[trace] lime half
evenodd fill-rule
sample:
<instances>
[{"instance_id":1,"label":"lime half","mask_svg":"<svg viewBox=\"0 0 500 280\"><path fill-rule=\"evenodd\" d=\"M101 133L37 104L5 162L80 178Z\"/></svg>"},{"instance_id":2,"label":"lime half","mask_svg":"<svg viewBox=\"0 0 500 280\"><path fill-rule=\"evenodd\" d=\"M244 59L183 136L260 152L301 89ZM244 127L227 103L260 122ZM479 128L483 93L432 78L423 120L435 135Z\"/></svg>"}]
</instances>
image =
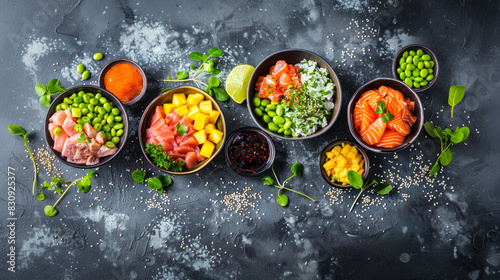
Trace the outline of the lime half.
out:
<instances>
[{"instance_id":1,"label":"lime half","mask_svg":"<svg viewBox=\"0 0 500 280\"><path fill-rule=\"evenodd\" d=\"M247 96L247 92L248 84L252 75L252 74L255 69L253 66L244 64L246 65L239 65L232 69L226 80L226 90L229 96L236 102L240 104L245 100Z\"/></svg>"}]
</instances>

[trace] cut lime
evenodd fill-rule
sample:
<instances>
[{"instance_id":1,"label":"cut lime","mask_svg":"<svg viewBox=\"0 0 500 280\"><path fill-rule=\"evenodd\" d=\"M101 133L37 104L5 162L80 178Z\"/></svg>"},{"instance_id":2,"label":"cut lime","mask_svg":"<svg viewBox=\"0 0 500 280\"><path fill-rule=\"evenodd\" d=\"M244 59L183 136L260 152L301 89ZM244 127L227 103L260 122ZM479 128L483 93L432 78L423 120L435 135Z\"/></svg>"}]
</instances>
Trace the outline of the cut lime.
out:
<instances>
[{"instance_id":1,"label":"cut lime","mask_svg":"<svg viewBox=\"0 0 500 280\"><path fill-rule=\"evenodd\" d=\"M240 104L246 99L247 95L247 90L250 79L255 68L250 65L239 65L232 69L226 80L226 90L229 96L236 102Z\"/></svg>"}]
</instances>

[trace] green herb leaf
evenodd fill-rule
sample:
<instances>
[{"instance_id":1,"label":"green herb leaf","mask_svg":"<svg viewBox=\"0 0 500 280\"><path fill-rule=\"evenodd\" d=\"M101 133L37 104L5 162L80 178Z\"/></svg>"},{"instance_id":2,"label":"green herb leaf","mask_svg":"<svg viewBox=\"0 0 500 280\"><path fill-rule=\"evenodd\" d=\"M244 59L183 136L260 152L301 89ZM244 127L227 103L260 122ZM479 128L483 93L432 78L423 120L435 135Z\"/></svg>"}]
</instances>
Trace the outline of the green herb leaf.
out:
<instances>
[{"instance_id":1,"label":"green herb leaf","mask_svg":"<svg viewBox=\"0 0 500 280\"><path fill-rule=\"evenodd\" d=\"M219 87L220 83L220 81L217 77L213 76L212 76L208 79L209 85L209 86L214 87Z\"/></svg>"},{"instance_id":2,"label":"green herb leaf","mask_svg":"<svg viewBox=\"0 0 500 280\"><path fill-rule=\"evenodd\" d=\"M378 184L375 188L375 190L378 194L383 195L388 194L393 188L391 184L387 183L380 183L382 184Z\"/></svg>"},{"instance_id":3,"label":"green herb leaf","mask_svg":"<svg viewBox=\"0 0 500 280\"><path fill-rule=\"evenodd\" d=\"M37 200L41 201L45 200L46 197L45 197L44 193L38 193L36 197L37 199Z\"/></svg>"},{"instance_id":4,"label":"green herb leaf","mask_svg":"<svg viewBox=\"0 0 500 280\"><path fill-rule=\"evenodd\" d=\"M211 65L207 63L203 63L203 69L204 71L209 73L213 71L213 66L211 66Z\"/></svg>"},{"instance_id":5,"label":"green herb leaf","mask_svg":"<svg viewBox=\"0 0 500 280\"><path fill-rule=\"evenodd\" d=\"M188 130L187 126L179 124L181 123L179 121L176 125L176 133L179 135L184 135L186 134Z\"/></svg>"},{"instance_id":6,"label":"green herb leaf","mask_svg":"<svg viewBox=\"0 0 500 280\"><path fill-rule=\"evenodd\" d=\"M387 108L385 102L384 102L380 100L380 101L377 102L377 108L375 112L376 114L380 114L385 113L387 112Z\"/></svg>"},{"instance_id":7,"label":"green herb leaf","mask_svg":"<svg viewBox=\"0 0 500 280\"><path fill-rule=\"evenodd\" d=\"M465 139L463 133L459 130L457 130L457 131L449 133L450 136L450 140L455 144L457 144L461 142Z\"/></svg>"},{"instance_id":8,"label":"green herb leaf","mask_svg":"<svg viewBox=\"0 0 500 280\"><path fill-rule=\"evenodd\" d=\"M223 54L223 50L221 50L215 47L213 47L208 50L210 51L208 51L211 56L216 58L221 56Z\"/></svg>"},{"instance_id":9,"label":"green herb leaf","mask_svg":"<svg viewBox=\"0 0 500 280\"><path fill-rule=\"evenodd\" d=\"M192 64L190 66L191 71L192 69L193 71L197 69L197 67Z\"/></svg>"},{"instance_id":10,"label":"green herb leaf","mask_svg":"<svg viewBox=\"0 0 500 280\"><path fill-rule=\"evenodd\" d=\"M87 176L90 178L97 176L96 175L95 171L91 170L87 173Z\"/></svg>"},{"instance_id":11,"label":"green herb leaf","mask_svg":"<svg viewBox=\"0 0 500 280\"><path fill-rule=\"evenodd\" d=\"M163 188L159 188L161 189L156 189L159 194L162 194L163 192Z\"/></svg>"},{"instance_id":12,"label":"green herb leaf","mask_svg":"<svg viewBox=\"0 0 500 280\"><path fill-rule=\"evenodd\" d=\"M360 189L363 185L363 180L361 176L356 172L352 170L349 170L347 173L347 179L350 185L356 189Z\"/></svg>"},{"instance_id":13,"label":"green herb leaf","mask_svg":"<svg viewBox=\"0 0 500 280\"><path fill-rule=\"evenodd\" d=\"M133 180L138 183L143 183L146 175L146 172L143 170L137 170L133 172L132 175Z\"/></svg>"},{"instance_id":14,"label":"green herb leaf","mask_svg":"<svg viewBox=\"0 0 500 280\"><path fill-rule=\"evenodd\" d=\"M41 97L42 96L46 93L46 86L43 84L37 84L35 87L35 91L37 95Z\"/></svg>"},{"instance_id":15,"label":"green herb leaf","mask_svg":"<svg viewBox=\"0 0 500 280\"><path fill-rule=\"evenodd\" d=\"M56 215L58 211L51 205L48 205L44 207L44 212L46 216L51 217L55 216Z\"/></svg>"},{"instance_id":16,"label":"green herb leaf","mask_svg":"<svg viewBox=\"0 0 500 280\"><path fill-rule=\"evenodd\" d=\"M155 178L149 178L147 184L148 182L148 186L152 189L159 189L163 187L161 181L159 179Z\"/></svg>"},{"instance_id":17,"label":"green herb leaf","mask_svg":"<svg viewBox=\"0 0 500 280\"><path fill-rule=\"evenodd\" d=\"M287 206L289 200L288 196L284 195L286 194L282 194L278 197L277 202L279 205L284 207Z\"/></svg>"},{"instance_id":18,"label":"green herb leaf","mask_svg":"<svg viewBox=\"0 0 500 280\"><path fill-rule=\"evenodd\" d=\"M267 176L262 177L262 182L267 185L272 186L274 183L274 179L269 176L265 175Z\"/></svg>"},{"instance_id":19,"label":"green herb leaf","mask_svg":"<svg viewBox=\"0 0 500 280\"><path fill-rule=\"evenodd\" d=\"M85 139L85 134L83 133L82 132L79 136L79 138L77 138L79 144L80 143L84 143Z\"/></svg>"},{"instance_id":20,"label":"green herb leaf","mask_svg":"<svg viewBox=\"0 0 500 280\"><path fill-rule=\"evenodd\" d=\"M161 94L167 91L171 90L171 88L167 88L163 89L160 93Z\"/></svg>"},{"instance_id":21,"label":"green herb leaf","mask_svg":"<svg viewBox=\"0 0 500 280\"><path fill-rule=\"evenodd\" d=\"M176 73L176 77L180 80L185 79L189 77L189 73L186 71L181 71Z\"/></svg>"},{"instance_id":22,"label":"green herb leaf","mask_svg":"<svg viewBox=\"0 0 500 280\"><path fill-rule=\"evenodd\" d=\"M219 101L224 102L228 100L229 98L229 96L225 90L225 89L218 87L212 88L215 94L215 98Z\"/></svg>"},{"instance_id":23,"label":"green herb leaf","mask_svg":"<svg viewBox=\"0 0 500 280\"><path fill-rule=\"evenodd\" d=\"M453 118L453 112L454 106L455 106L460 103L464 96L465 92L465 87L467 86L452 86L451 88L450 86L449 94L448 103L451 107L451 118Z\"/></svg>"},{"instance_id":24,"label":"green herb leaf","mask_svg":"<svg viewBox=\"0 0 500 280\"><path fill-rule=\"evenodd\" d=\"M14 135L18 135L22 136L27 134L25 130L20 126L11 124L12 125L8 125L8 130Z\"/></svg>"},{"instance_id":25,"label":"green herb leaf","mask_svg":"<svg viewBox=\"0 0 500 280\"><path fill-rule=\"evenodd\" d=\"M454 156L452 151L448 149L442 153L440 158L440 162L442 166L446 166L450 164L453 159Z\"/></svg>"},{"instance_id":26,"label":"green herb leaf","mask_svg":"<svg viewBox=\"0 0 500 280\"><path fill-rule=\"evenodd\" d=\"M176 163L171 157L167 155L167 153L163 151L163 146L159 145L148 143L145 150L147 155L150 157L153 162L153 164L162 169L169 171L178 172L182 171L184 163L183 161L179 161Z\"/></svg>"},{"instance_id":27,"label":"green herb leaf","mask_svg":"<svg viewBox=\"0 0 500 280\"><path fill-rule=\"evenodd\" d=\"M57 194L61 195L61 188L59 187L55 187L55 190Z\"/></svg>"},{"instance_id":28,"label":"green herb leaf","mask_svg":"<svg viewBox=\"0 0 500 280\"><path fill-rule=\"evenodd\" d=\"M169 177L164 175L160 175L156 177L161 183L162 185L162 187L167 187L172 183L172 179Z\"/></svg>"},{"instance_id":29,"label":"green herb leaf","mask_svg":"<svg viewBox=\"0 0 500 280\"><path fill-rule=\"evenodd\" d=\"M429 175L431 177L440 170L440 166L438 162L436 162L434 166L432 168Z\"/></svg>"},{"instance_id":30,"label":"green herb leaf","mask_svg":"<svg viewBox=\"0 0 500 280\"><path fill-rule=\"evenodd\" d=\"M459 128L458 131L460 131L463 135L463 139L462 141L466 140L468 137L470 132L469 128L464 126L464 127Z\"/></svg>"},{"instance_id":31,"label":"green herb leaf","mask_svg":"<svg viewBox=\"0 0 500 280\"><path fill-rule=\"evenodd\" d=\"M51 102L51 98L49 94L46 94L42 95L39 99L40 104L45 107L47 108L50 107Z\"/></svg>"},{"instance_id":32,"label":"green herb leaf","mask_svg":"<svg viewBox=\"0 0 500 280\"><path fill-rule=\"evenodd\" d=\"M441 127L437 126L438 127L435 127L433 131L436 136L441 139L443 139L445 136L443 132Z\"/></svg>"},{"instance_id":33,"label":"green herb leaf","mask_svg":"<svg viewBox=\"0 0 500 280\"><path fill-rule=\"evenodd\" d=\"M219 75L221 71L220 69L215 69L214 67L213 72L214 75Z\"/></svg>"},{"instance_id":34,"label":"green herb leaf","mask_svg":"<svg viewBox=\"0 0 500 280\"><path fill-rule=\"evenodd\" d=\"M301 175L303 172L304 168L302 164L298 162L297 162L293 164L291 168L292 173L296 176Z\"/></svg>"},{"instance_id":35,"label":"green herb leaf","mask_svg":"<svg viewBox=\"0 0 500 280\"><path fill-rule=\"evenodd\" d=\"M47 91L51 93L55 93L60 89L61 85L59 80L57 79L51 79L47 85Z\"/></svg>"},{"instance_id":36,"label":"green herb leaf","mask_svg":"<svg viewBox=\"0 0 500 280\"><path fill-rule=\"evenodd\" d=\"M202 58L202 54L198 52L191 52L190 54L189 52L189 57L194 61L200 61L204 58Z\"/></svg>"},{"instance_id":37,"label":"green herb leaf","mask_svg":"<svg viewBox=\"0 0 500 280\"><path fill-rule=\"evenodd\" d=\"M50 186L49 183L46 181L44 181L42 185L42 188L47 188L47 189L51 188L51 184Z\"/></svg>"},{"instance_id":38,"label":"green herb leaf","mask_svg":"<svg viewBox=\"0 0 500 280\"><path fill-rule=\"evenodd\" d=\"M426 123L425 121L424 127L425 131L432 137L437 137L437 136L434 132L435 127L432 121L427 121Z\"/></svg>"},{"instance_id":39,"label":"green herb leaf","mask_svg":"<svg viewBox=\"0 0 500 280\"><path fill-rule=\"evenodd\" d=\"M77 188L83 192L84 193L88 193L86 192L90 191L91 183L90 177L86 176L78 183Z\"/></svg>"},{"instance_id":40,"label":"green herb leaf","mask_svg":"<svg viewBox=\"0 0 500 280\"><path fill-rule=\"evenodd\" d=\"M393 120L394 116L392 115L390 111L386 111L388 112L386 113L382 116L382 121L387 124L388 122Z\"/></svg>"}]
</instances>

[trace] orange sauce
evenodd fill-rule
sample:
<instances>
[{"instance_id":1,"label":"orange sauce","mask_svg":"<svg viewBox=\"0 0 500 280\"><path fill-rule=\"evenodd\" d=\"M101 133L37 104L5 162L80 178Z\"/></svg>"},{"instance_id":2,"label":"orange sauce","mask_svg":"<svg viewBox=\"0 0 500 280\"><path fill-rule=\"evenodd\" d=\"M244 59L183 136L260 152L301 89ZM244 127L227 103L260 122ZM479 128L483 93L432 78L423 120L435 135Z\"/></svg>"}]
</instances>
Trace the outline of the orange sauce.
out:
<instances>
[{"instance_id":1,"label":"orange sauce","mask_svg":"<svg viewBox=\"0 0 500 280\"><path fill-rule=\"evenodd\" d=\"M129 64L123 63L117 63L110 68L105 74L104 79L104 87L109 91L115 95L120 101L124 102L129 101L136 97L142 91L143 83L142 75L140 73L135 67Z\"/></svg>"}]
</instances>

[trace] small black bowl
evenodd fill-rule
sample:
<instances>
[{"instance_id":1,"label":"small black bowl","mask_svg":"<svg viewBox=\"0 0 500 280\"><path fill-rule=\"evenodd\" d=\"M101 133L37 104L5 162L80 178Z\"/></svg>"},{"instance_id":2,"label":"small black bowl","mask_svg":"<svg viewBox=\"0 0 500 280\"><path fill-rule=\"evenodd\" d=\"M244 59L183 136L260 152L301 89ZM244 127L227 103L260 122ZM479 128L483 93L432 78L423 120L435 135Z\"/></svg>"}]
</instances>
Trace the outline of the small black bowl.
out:
<instances>
[{"instance_id":1,"label":"small black bowl","mask_svg":"<svg viewBox=\"0 0 500 280\"><path fill-rule=\"evenodd\" d=\"M416 92L422 92L430 88L436 81L438 77L439 69L439 64L437 59L434 53L428 48L423 45L419 44L412 44L404 47L398 51L393 61L392 70L393 78L400 81L399 75L396 71L399 65L399 61L405 51L409 51L412 50L416 51L421 48L424 52L424 54L430 55L432 60L434 63L433 73L434 77L426 86L419 88L412 87L412 90Z\"/></svg>"},{"instance_id":2,"label":"small black bowl","mask_svg":"<svg viewBox=\"0 0 500 280\"><path fill-rule=\"evenodd\" d=\"M327 160L326 153L332 150L336 146L344 144L348 144L355 147L362 156L364 162L363 166L364 172L362 177L365 181L370 171L370 165L368 157L366 153L362 147L358 144L348 140L337 140L327 145L323 150L320 155L319 164L320 169L323 179L333 186L341 188L348 188L352 185L343 185L339 183L334 182L327 174L323 166Z\"/></svg>"},{"instance_id":3,"label":"small black bowl","mask_svg":"<svg viewBox=\"0 0 500 280\"><path fill-rule=\"evenodd\" d=\"M394 152L408 147L418 136L424 124L424 116L422 104L417 94L403 82L399 80L388 78L377 78L365 84L358 89L352 97L348 106L348 125L351 133L358 143L368 150L379 153L384 152ZM416 104L412 114L418 118L411 128L411 132L406 137L402 144L393 148L382 148L370 145L363 141L360 134L354 126L354 118L353 114L356 103L362 94L370 90L378 89L382 85L392 88L401 92L405 98L408 98Z\"/></svg>"},{"instance_id":4,"label":"small black bowl","mask_svg":"<svg viewBox=\"0 0 500 280\"><path fill-rule=\"evenodd\" d=\"M97 86L91 85L83 85L81 86L76 86L68 89L57 97L51 104L47 113L44 124L45 138L47 144L54 155L65 164L77 168L84 168L82 169L95 168L105 164L112 160L115 156L119 154L126 142L128 133L128 119L127 114L120 100L108 91ZM99 93L113 103L113 107L120 109L120 116L122 116L123 128L124 132L118 144L117 143L118 151L113 155L101 158L100 157L99 163L95 165L91 165L79 164L67 162L65 158L57 151L53 149L54 142L51 137L48 127L50 117L55 113L55 109L58 104L62 103L65 97L70 97L73 93L77 93L82 90L86 93L91 93L95 94Z\"/></svg>"},{"instance_id":5,"label":"small black bowl","mask_svg":"<svg viewBox=\"0 0 500 280\"><path fill-rule=\"evenodd\" d=\"M225 146L225 160L227 165L234 171L238 174L244 176L250 176L248 177L258 176L267 171L272 165L274 161L276 153L274 143L270 136L267 133L260 129L255 127L242 127L233 132L228 138L227 143ZM231 146L234 139L242 132L254 132L258 134L263 137L266 141L269 149L269 156L266 163L253 173L245 172L239 168L235 166L230 158L229 154L229 150Z\"/></svg>"},{"instance_id":6,"label":"small black bowl","mask_svg":"<svg viewBox=\"0 0 500 280\"><path fill-rule=\"evenodd\" d=\"M134 98L128 101L122 102L123 105L128 106L133 104L137 102L142 99L142 98L145 94L147 87L147 79L144 71L143 70L136 62L129 59L117 59L108 63L101 71L99 77L99 86L104 89L105 89L104 80L105 75L108 70L115 65L121 63L127 64L131 65L137 69L141 75L143 80L143 84L141 92Z\"/></svg>"}]
</instances>

